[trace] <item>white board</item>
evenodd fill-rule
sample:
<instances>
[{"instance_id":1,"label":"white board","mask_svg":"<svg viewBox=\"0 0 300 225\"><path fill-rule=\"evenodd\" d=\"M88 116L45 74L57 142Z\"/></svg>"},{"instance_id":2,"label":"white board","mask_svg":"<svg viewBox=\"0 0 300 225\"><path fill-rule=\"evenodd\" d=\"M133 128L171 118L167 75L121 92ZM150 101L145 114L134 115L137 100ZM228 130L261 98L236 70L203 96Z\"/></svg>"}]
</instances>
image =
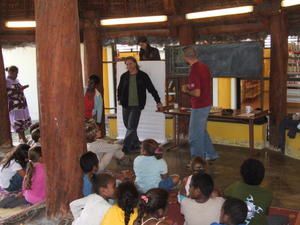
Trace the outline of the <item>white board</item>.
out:
<instances>
[{"instance_id":1,"label":"white board","mask_svg":"<svg viewBox=\"0 0 300 225\"><path fill-rule=\"evenodd\" d=\"M165 131L165 115L162 113L156 112L156 103L151 94L147 91L147 96L145 108L142 111L138 128L137 132L140 140L141 141L148 138L151 138L161 143L166 142ZM148 74L161 99L162 104L165 99L165 61L141 61L143 62L138 62L140 69ZM118 135L118 139L124 139L126 133L126 129L123 123L122 114L122 108L119 104L117 107L117 119ZM120 77L123 73L127 71L126 66L123 62L117 62L117 86L119 83Z\"/></svg>"}]
</instances>

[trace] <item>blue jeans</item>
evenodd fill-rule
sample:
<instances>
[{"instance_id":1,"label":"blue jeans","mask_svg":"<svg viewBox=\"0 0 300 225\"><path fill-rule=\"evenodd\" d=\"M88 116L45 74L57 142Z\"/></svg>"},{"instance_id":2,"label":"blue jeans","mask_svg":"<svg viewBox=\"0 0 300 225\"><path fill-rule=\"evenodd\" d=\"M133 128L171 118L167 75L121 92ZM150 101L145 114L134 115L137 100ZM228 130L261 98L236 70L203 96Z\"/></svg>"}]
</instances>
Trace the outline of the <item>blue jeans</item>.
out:
<instances>
[{"instance_id":1,"label":"blue jeans","mask_svg":"<svg viewBox=\"0 0 300 225\"><path fill-rule=\"evenodd\" d=\"M22 190L22 187L23 177L16 172L16 174L11 178L9 187L5 189L5 190L9 192L13 192Z\"/></svg>"},{"instance_id":2,"label":"blue jeans","mask_svg":"<svg viewBox=\"0 0 300 225\"><path fill-rule=\"evenodd\" d=\"M123 150L125 150L125 152L129 152L139 147L140 146L140 142L137 134L137 130L141 113L141 110L137 107L130 107L124 108L123 106L122 110L123 116L123 121L126 128L127 129L126 134L124 139L124 143Z\"/></svg>"},{"instance_id":3,"label":"blue jeans","mask_svg":"<svg viewBox=\"0 0 300 225\"><path fill-rule=\"evenodd\" d=\"M189 126L189 140L191 156L192 157L200 156L204 159L208 160L212 160L218 158L218 154L215 150L208 133L206 128L207 126L207 120L210 110L210 106L202 108L194 109L191 110L191 114Z\"/></svg>"},{"instance_id":4,"label":"blue jeans","mask_svg":"<svg viewBox=\"0 0 300 225\"><path fill-rule=\"evenodd\" d=\"M172 179L169 175L166 179L161 180L159 184L159 188L160 188L164 189L168 191L171 191L174 186L174 184Z\"/></svg>"}]
</instances>

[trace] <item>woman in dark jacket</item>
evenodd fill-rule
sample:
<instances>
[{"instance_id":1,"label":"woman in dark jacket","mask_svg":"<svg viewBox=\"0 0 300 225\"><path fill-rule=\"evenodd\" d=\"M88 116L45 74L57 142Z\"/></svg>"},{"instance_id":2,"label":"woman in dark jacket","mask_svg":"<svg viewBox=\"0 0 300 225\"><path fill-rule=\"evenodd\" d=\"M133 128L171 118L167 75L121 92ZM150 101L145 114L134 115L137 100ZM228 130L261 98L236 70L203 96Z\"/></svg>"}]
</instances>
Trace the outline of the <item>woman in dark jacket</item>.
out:
<instances>
[{"instance_id":1,"label":"woman in dark jacket","mask_svg":"<svg viewBox=\"0 0 300 225\"><path fill-rule=\"evenodd\" d=\"M141 61L146 60L161 60L160 56L159 51L158 49L151 46L150 45L146 37L140 37L138 40L138 45L140 46L140 50L139 55Z\"/></svg>"},{"instance_id":2,"label":"woman in dark jacket","mask_svg":"<svg viewBox=\"0 0 300 225\"><path fill-rule=\"evenodd\" d=\"M153 97L157 104L158 110L162 105L159 96L148 75L144 72L140 70L135 58L130 56L125 59L125 63L128 71L121 75L121 76L118 88L118 102L121 106L122 104L123 121L127 131L124 140L123 150L126 154L139 148L140 144L139 139L137 135L137 129L141 112L144 108L146 103L146 90L151 93Z\"/></svg>"}]
</instances>

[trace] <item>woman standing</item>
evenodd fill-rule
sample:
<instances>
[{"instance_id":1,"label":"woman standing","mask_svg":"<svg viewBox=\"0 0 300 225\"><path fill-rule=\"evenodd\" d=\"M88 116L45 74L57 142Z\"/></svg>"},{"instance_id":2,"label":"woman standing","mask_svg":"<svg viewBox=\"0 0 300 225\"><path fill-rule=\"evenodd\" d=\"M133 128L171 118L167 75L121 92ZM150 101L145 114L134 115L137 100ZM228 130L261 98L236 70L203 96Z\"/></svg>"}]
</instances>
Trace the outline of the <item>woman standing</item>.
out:
<instances>
[{"instance_id":1,"label":"woman standing","mask_svg":"<svg viewBox=\"0 0 300 225\"><path fill-rule=\"evenodd\" d=\"M122 105L123 121L125 126L127 130L125 136L123 149L124 153L128 153L137 149L140 147L140 143L139 139L137 135L137 129L141 112L144 108L146 103L146 90L151 93L153 97L157 104L158 110L162 105L159 96L148 75L144 72L140 70L135 57L130 56L125 59L125 63L128 71L121 75L121 76L118 88L118 103Z\"/></svg>"},{"instance_id":2,"label":"woman standing","mask_svg":"<svg viewBox=\"0 0 300 225\"><path fill-rule=\"evenodd\" d=\"M18 133L20 141L27 144L27 140L25 136L25 131L31 124L31 120L30 115L28 109L27 102L23 91L30 86L28 85L22 86L17 79L18 73L18 69L15 65L5 69L8 71L8 75L6 81L7 92L8 98L8 104L10 121L11 127L13 131Z\"/></svg>"},{"instance_id":3,"label":"woman standing","mask_svg":"<svg viewBox=\"0 0 300 225\"><path fill-rule=\"evenodd\" d=\"M94 118L97 124L99 124L102 122L103 104L103 99L100 93L97 89L98 84L99 86L100 81L99 77L94 74L89 77L88 85L86 89L85 90L84 100L85 108L85 119L88 120L92 118Z\"/></svg>"},{"instance_id":4,"label":"woman standing","mask_svg":"<svg viewBox=\"0 0 300 225\"><path fill-rule=\"evenodd\" d=\"M146 37L144 36L138 38L138 45L140 46L140 50L139 55L141 61L146 60L161 60L160 56L159 51L158 49L151 46L150 45Z\"/></svg>"}]
</instances>

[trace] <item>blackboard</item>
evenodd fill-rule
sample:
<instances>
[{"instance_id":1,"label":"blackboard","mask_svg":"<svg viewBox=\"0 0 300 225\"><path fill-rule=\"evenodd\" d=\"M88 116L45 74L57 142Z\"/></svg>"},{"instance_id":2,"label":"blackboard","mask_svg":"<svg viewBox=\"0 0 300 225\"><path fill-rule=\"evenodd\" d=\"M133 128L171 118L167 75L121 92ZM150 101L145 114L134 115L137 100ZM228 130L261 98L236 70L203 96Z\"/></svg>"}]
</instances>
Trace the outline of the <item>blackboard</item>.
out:
<instances>
[{"instance_id":1,"label":"blackboard","mask_svg":"<svg viewBox=\"0 0 300 225\"><path fill-rule=\"evenodd\" d=\"M263 44L259 42L241 42L243 43L225 44L203 45L194 45L199 59L203 62L209 66L211 72L213 77L234 77L244 79L260 79L262 75L263 63ZM187 76L189 72L189 67L186 63L183 58L183 51L181 46L170 46L166 48L166 68L168 76Z\"/></svg>"}]
</instances>

